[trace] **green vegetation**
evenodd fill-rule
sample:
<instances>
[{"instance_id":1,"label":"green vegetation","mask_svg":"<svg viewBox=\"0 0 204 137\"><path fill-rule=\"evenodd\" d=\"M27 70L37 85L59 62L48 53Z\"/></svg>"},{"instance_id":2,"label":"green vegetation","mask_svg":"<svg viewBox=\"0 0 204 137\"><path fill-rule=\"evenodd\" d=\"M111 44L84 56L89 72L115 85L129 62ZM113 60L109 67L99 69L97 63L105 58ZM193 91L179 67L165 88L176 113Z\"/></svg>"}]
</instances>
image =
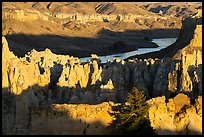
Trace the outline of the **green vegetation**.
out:
<instances>
[{"instance_id":1,"label":"green vegetation","mask_svg":"<svg viewBox=\"0 0 204 137\"><path fill-rule=\"evenodd\" d=\"M117 127L121 128L124 134L128 134L143 135L150 135L155 134L152 127L150 126L150 122L148 116L148 106L145 99L144 93L136 88L133 88L131 92L129 94L127 98L126 102L119 111L119 124L118 122Z\"/></svg>"}]
</instances>

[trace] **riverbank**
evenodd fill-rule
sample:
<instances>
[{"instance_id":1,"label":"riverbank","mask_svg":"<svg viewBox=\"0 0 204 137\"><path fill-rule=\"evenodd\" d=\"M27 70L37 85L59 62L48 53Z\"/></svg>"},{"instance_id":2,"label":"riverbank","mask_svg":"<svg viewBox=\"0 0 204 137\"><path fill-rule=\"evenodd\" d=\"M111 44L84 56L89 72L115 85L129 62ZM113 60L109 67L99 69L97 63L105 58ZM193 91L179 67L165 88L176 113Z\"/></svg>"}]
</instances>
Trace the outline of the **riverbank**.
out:
<instances>
[{"instance_id":1,"label":"riverbank","mask_svg":"<svg viewBox=\"0 0 204 137\"><path fill-rule=\"evenodd\" d=\"M118 11L117 13L108 15L106 20L98 20L95 15L100 18L106 16L101 14L95 13L95 8L92 7L94 16L90 16L93 14L88 14L89 17L95 19L93 21L83 22L87 16L82 16L77 15L76 21L68 18L62 20L56 13L54 17L48 13L35 7L41 6L50 7L50 5L45 6L47 3L22 3L3 3L2 24L2 35L5 36L9 43L9 47L12 52L19 57L23 57L28 52L34 49L38 51L42 51L48 48L54 53L57 54L68 55L78 57L90 57L92 53L100 56L120 53L132 51L141 48L156 48L157 44L151 43L151 39L158 38L165 38L176 37L179 35L179 31L181 24L181 19L173 18L175 19L169 18L163 19L163 17L156 14L151 15L151 12L136 8L132 9L136 11L132 12L130 19L122 20L122 16L120 15L121 20L117 19L117 15L123 14ZM142 11L141 14L146 16L138 16L139 12L138 11ZM61 3L53 3L55 6ZM117 7L122 5L113 4ZM132 6L132 4L125 3L130 6ZM98 2L94 4L98 5L100 7ZM110 21L109 17L113 17ZM65 4L64 7L69 6ZM123 8L127 7L123 5ZM86 10L88 9L84 8L82 9ZM52 13L57 11L54 10Z\"/></svg>"},{"instance_id":2,"label":"riverbank","mask_svg":"<svg viewBox=\"0 0 204 137\"><path fill-rule=\"evenodd\" d=\"M121 32L117 32L105 30L101 30L95 37L81 37L61 35L41 34L42 35L20 34L15 34L7 35L6 37L8 41L10 50L19 57L22 57L33 49L38 51L42 51L48 48L54 53L57 54L68 55L78 57L89 57L93 54L97 54L99 56L109 55L121 53L128 52L136 50L140 48L156 48L159 46L151 42L151 39L157 38L161 38L162 34L166 38L177 37L179 33L177 32L180 30L145 30L141 31L137 30L132 30ZM152 36L149 34L153 34Z\"/></svg>"},{"instance_id":3,"label":"riverbank","mask_svg":"<svg viewBox=\"0 0 204 137\"><path fill-rule=\"evenodd\" d=\"M103 56L99 56L99 58L101 61L101 63L106 63L108 59L109 60L111 61L115 58L117 58L121 60L127 60L138 55L138 56L142 54L149 53L162 50L163 49L169 46L177 40L177 38L161 38L157 39L154 39L150 42L152 42L158 45L158 47L156 48L141 48L137 50L129 51L131 52L126 52L115 54L107 55ZM81 62L86 62L92 58L90 57L82 57L84 58L80 58Z\"/></svg>"}]
</instances>

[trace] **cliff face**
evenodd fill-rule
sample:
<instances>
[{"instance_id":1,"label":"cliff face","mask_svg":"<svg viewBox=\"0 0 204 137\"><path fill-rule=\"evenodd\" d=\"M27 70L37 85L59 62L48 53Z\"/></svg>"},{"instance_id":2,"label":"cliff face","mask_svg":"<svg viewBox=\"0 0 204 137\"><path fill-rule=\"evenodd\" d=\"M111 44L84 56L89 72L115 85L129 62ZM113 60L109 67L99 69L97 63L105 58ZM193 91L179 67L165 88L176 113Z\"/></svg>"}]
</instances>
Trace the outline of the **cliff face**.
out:
<instances>
[{"instance_id":1,"label":"cliff face","mask_svg":"<svg viewBox=\"0 0 204 137\"><path fill-rule=\"evenodd\" d=\"M78 13L62 12L58 13L48 12L44 12L34 9L28 9L24 10L16 8L8 8L4 5L3 13L2 15L4 20L13 20L26 21L41 20L54 22L62 25L70 21L75 21L84 23L99 22L111 22L109 21L115 22L115 24L119 23L120 22L130 22L137 23L141 25L145 23L145 24L149 24L159 22L163 24L161 26L172 27L171 23L170 23L166 20L171 20L169 21L174 23L172 24L178 24L182 23L178 20L173 21L172 18L164 17L152 14L151 13L149 17L148 15L150 14L141 13L143 14L136 14L132 13L128 14L119 13L115 14L100 14L96 13L84 14Z\"/></svg>"},{"instance_id":2,"label":"cliff face","mask_svg":"<svg viewBox=\"0 0 204 137\"><path fill-rule=\"evenodd\" d=\"M151 99L146 102L150 105L149 113L149 117L151 122L151 126L155 129L157 134L162 135L180 135L185 134L189 135L202 134L202 96L200 96L195 100L195 104L191 105L190 98L189 98L185 95L181 93L175 97L166 101L164 96Z\"/></svg>"},{"instance_id":3,"label":"cliff face","mask_svg":"<svg viewBox=\"0 0 204 137\"><path fill-rule=\"evenodd\" d=\"M201 31L202 25L196 25L193 38L187 41L191 41L189 45L177 52L173 58L153 59L137 59L125 61L116 59L112 62L108 62L105 64L101 64L97 56L93 55L91 60L85 63L81 63L79 59L73 57L53 54L49 49L39 52L33 50L24 57L22 58L17 58L14 54L9 51L8 44L4 36L2 39L2 55L3 59L2 64L2 109L3 121L2 130L4 134L30 134L32 130L37 134L42 132L32 128L34 128L33 124L36 125L40 124L34 122L39 121L34 118L33 109L40 111L42 119L38 118L41 123L48 111L41 113L42 106L51 105L51 109L53 104L73 103L82 104L97 104L108 101L119 102L124 102L129 90L133 87L136 87L144 92L148 99L164 95L167 99L181 92L187 95L192 99L196 99L198 95L202 95L202 48ZM154 128L164 128L162 124L166 119L158 119L159 114L153 114L159 112L161 107L158 107L150 109L150 119ZM184 117L191 115L192 112L199 121L202 117L202 113L197 117L198 112L193 110L190 112L188 108ZM186 126L175 125L176 116L173 116L174 120L170 119L174 124L170 129L174 130L181 129ZM190 117L189 117L188 121L192 121L189 126L193 127L195 126ZM52 134L56 134L66 129L60 129ZM164 113L162 108L161 110L161 114L168 115L166 111ZM105 122L105 125L111 121L109 117L109 120ZM162 107L166 109L168 104ZM182 31L187 31L189 30L182 29ZM153 107L160 104L156 103ZM76 128L77 124L72 126ZM89 134L98 134L92 132ZM191 23L188 18L187 22ZM71 130L69 133L72 134Z\"/></svg>"},{"instance_id":4,"label":"cliff face","mask_svg":"<svg viewBox=\"0 0 204 137\"><path fill-rule=\"evenodd\" d=\"M161 59L166 57L170 57L177 60L181 60L182 56L182 53L186 51L188 53L193 54L194 51L202 51L202 14L202 10L198 10L198 13L193 16L187 18L182 22L182 26L180 32L180 33L175 43L174 43L166 48L162 49L162 50L150 53L139 55L134 56L135 59L135 57L140 58L159 58ZM131 58L133 58L132 56Z\"/></svg>"}]
</instances>

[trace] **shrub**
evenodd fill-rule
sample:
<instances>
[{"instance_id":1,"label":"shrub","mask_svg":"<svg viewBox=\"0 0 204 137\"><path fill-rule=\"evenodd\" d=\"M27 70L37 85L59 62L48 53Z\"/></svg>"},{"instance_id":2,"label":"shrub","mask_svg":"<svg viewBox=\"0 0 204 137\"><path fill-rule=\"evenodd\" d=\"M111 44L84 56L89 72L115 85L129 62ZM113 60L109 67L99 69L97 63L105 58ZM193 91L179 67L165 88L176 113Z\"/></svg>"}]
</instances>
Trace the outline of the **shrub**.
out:
<instances>
[{"instance_id":1,"label":"shrub","mask_svg":"<svg viewBox=\"0 0 204 137\"><path fill-rule=\"evenodd\" d=\"M119 111L119 123L116 125L123 130L124 134L136 134L140 135L149 134L154 134L153 128L150 126L150 122L148 116L148 106L145 99L144 93L136 88L133 88L131 92L129 94L127 98L126 102Z\"/></svg>"}]
</instances>

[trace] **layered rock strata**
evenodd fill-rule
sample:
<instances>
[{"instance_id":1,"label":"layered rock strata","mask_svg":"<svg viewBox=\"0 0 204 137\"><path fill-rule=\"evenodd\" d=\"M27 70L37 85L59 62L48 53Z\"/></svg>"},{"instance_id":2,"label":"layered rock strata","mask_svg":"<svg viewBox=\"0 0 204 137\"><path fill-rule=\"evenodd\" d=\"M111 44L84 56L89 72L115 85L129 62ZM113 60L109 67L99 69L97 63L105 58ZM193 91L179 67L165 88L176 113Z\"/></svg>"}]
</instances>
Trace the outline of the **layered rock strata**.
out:
<instances>
[{"instance_id":1,"label":"layered rock strata","mask_svg":"<svg viewBox=\"0 0 204 137\"><path fill-rule=\"evenodd\" d=\"M2 16L4 20L16 20L24 22L28 21L39 20L49 21L57 24L65 26L71 22L74 21L79 23L86 24L97 22L112 22L113 27L115 23L115 25L123 22L124 23L135 23L141 25L145 24L145 25L149 27L153 25L150 24L155 24L159 22L161 23L163 27L169 27L169 28L173 27L172 24L181 24L181 21L177 19L173 21L171 18L163 17L155 15L156 16L149 16L143 15L145 16L134 14L129 14L125 15L119 14L115 14L107 15L99 14L85 15L77 13L78 14L60 13L54 15L51 13L44 12L40 12L36 10L28 10L8 9L3 9L3 11Z\"/></svg>"}]
</instances>

